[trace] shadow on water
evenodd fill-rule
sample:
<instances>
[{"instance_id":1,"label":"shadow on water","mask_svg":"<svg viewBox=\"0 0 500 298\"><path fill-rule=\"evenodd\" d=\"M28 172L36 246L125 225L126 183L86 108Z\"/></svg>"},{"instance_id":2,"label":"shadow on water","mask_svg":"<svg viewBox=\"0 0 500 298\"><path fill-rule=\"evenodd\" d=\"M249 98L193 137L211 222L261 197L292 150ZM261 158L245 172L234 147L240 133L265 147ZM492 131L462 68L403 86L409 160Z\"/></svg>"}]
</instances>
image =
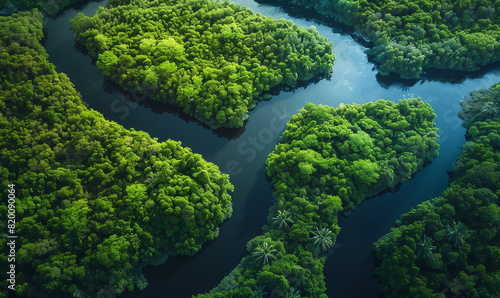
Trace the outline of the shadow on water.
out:
<instances>
[{"instance_id":1,"label":"shadow on water","mask_svg":"<svg viewBox=\"0 0 500 298\"><path fill-rule=\"evenodd\" d=\"M313 22L317 25L323 25L329 27L333 33L343 35L348 35L355 41L359 44L365 47L369 47L373 46L372 42L360 34L355 28L344 23L338 21L329 16L324 15L319 13L312 8L308 8L296 5L284 4L279 1L262 0L258 0L257 3L272 6L278 8L289 15L291 17L299 19L305 19L306 21Z\"/></svg>"},{"instance_id":2,"label":"shadow on water","mask_svg":"<svg viewBox=\"0 0 500 298\"><path fill-rule=\"evenodd\" d=\"M393 227L396 220L403 214L421 202L423 198L431 198L439 195L446 188L447 174L442 175L437 179L430 174L440 168L440 164L431 163L415 175L413 179L399 186L395 192L383 194L366 200L347 217L339 217L339 224L341 231L337 239L337 246L331 255L328 255L325 267L325 272L327 287L327 294L331 297L355 297L372 298L381 297L376 290L378 280L373 271L376 265L376 261L373 244ZM423 188L423 183L429 188Z\"/></svg>"},{"instance_id":3,"label":"shadow on water","mask_svg":"<svg viewBox=\"0 0 500 298\"><path fill-rule=\"evenodd\" d=\"M150 109L153 113L158 115L167 114L177 117L187 123L193 123L206 129L219 138L224 138L228 140L235 140L245 133L245 128L249 120L243 121L243 127L237 128L233 128L221 127L214 129L185 112L182 108L170 103L162 102L154 100L142 93L134 90L128 91L124 90L120 85L103 76L102 90L110 95L115 94L119 94L123 101L135 105L139 105L145 108ZM249 117L252 117L252 112L259 103L269 101L274 97L283 92L290 92L294 93L297 90L301 89L305 90L309 86L317 84L322 81L330 81L332 76L331 72L326 74L318 74L306 81L297 81L294 86L289 86L279 85L272 88L268 91L260 95L255 106L249 109ZM74 42L74 52L90 57L88 50L78 42ZM97 69L96 63L96 59L91 58L91 63L93 67ZM144 89L151 88L156 88L158 87L143 86ZM47 35L45 31L44 39Z\"/></svg>"},{"instance_id":4,"label":"shadow on water","mask_svg":"<svg viewBox=\"0 0 500 298\"><path fill-rule=\"evenodd\" d=\"M267 224L267 218L268 212L262 212L263 209L269 210L269 209L274 203L274 197L272 193L272 187L270 183L267 178L265 165L257 173L257 180L254 186L248 194L248 198L245 202L245 206L241 209L246 210L242 217L240 228L246 234L249 232L252 234L258 233L259 236L262 232L260 228L258 230L252 229L251 231L244 231L249 229L244 223L247 221L253 221L255 220L264 224Z\"/></svg>"},{"instance_id":5,"label":"shadow on water","mask_svg":"<svg viewBox=\"0 0 500 298\"><path fill-rule=\"evenodd\" d=\"M125 292L120 296L125 298L140 297L165 297L186 298L196 294L208 292L236 267L242 258L247 256L246 243L254 237L262 234L261 228L267 221L267 213L261 209L268 209L272 204L272 198L271 185L265 181L265 166L262 166L256 173L257 180L251 186L245 185L246 177L237 177L234 182L236 190L233 197L233 201L235 213L220 226L220 235L216 240L205 243L200 251L191 257L181 256L171 257L163 264L156 266L146 266L143 272L150 285L142 291L136 289L132 292ZM248 225L248 221L259 224ZM220 251L225 251L224 255L219 255ZM208 258L215 254L218 258ZM221 258L227 259L223 263ZM165 287L166 283L170 287Z\"/></svg>"},{"instance_id":6,"label":"shadow on water","mask_svg":"<svg viewBox=\"0 0 500 298\"><path fill-rule=\"evenodd\" d=\"M77 11L80 11L88 5L88 4L93 3L98 3L103 1L101 0L82 0L84 1L79 1L75 3L72 4L66 8L61 11L61 12L69 9L73 9ZM107 1L105 1L102 6L105 6L107 3Z\"/></svg>"},{"instance_id":7,"label":"shadow on water","mask_svg":"<svg viewBox=\"0 0 500 298\"><path fill-rule=\"evenodd\" d=\"M492 73L500 73L500 62L496 62L498 63L489 64L480 68L479 70L469 72L463 71L446 70L438 69L427 69L422 77L423 82L428 81L434 81L442 83L460 84L466 80L471 79L481 79L486 75Z\"/></svg>"},{"instance_id":8,"label":"shadow on water","mask_svg":"<svg viewBox=\"0 0 500 298\"><path fill-rule=\"evenodd\" d=\"M169 103L165 103L154 100L142 93L131 91L129 92L122 89L118 84L113 82L108 79L103 79L103 91L109 94L119 93L124 102L129 105L139 105L150 110L153 114L160 115L166 114L177 117L187 124L192 123L205 128L208 131L210 131L219 138L224 138L228 140L234 140L241 136L245 131L245 125L240 128L218 128L213 130L207 125L201 122L194 117L184 112L181 108Z\"/></svg>"},{"instance_id":9,"label":"shadow on water","mask_svg":"<svg viewBox=\"0 0 500 298\"><path fill-rule=\"evenodd\" d=\"M139 105L147 109L151 110L153 114L159 115L166 114L171 115L180 119L185 123L192 123L205 128L208 131L210 131L219 138L224 138L228 140L234 140L241 136L245 131L245 122L243 127L239 128L229 128L221 127L223 128L212 129L207 125L201 122L194 117L186 113L180 108L172 104L157 101L152 99L141 92L133 91L126 91L118 84L104 77L102 83L102 90L106 93L111 95L115 94L119 94L123 102L129 105ZM88 50L82 45L77 42L74 45L75 52L79 53L85 56L89 56ZM93 67L97 68L96 64L96 60L92 58L91 63Z\"/></svg>"},{"instance_id":10,"label":"shadow on water","mask_svg":"<svg viewBox=\"0 0 500 298\"><path fill-rule=\"evenodd\" d=\"M444 83L459 84L468 79L479 79L491 72L500 73L500 62L486 65L475 71L462 71L428 68L424 69L424 72L419 79L402 79L396 74L392 73L387 76L384 76L378 73L378 64L373 58L369 56L367 61L374 64L373 71L377 71L376 77L377 81L383 88L388 89L392 87L397 87L404 90L414 86L419 82L423 83L427 81L434 81ZM257 3L275 7L286 13L291 17L313 22L320 25L331 27L333 33L344 35L348 35L359 44L366 48L374 47L374 43L363 36L353 27L337 21L333 20L331 16L326 16L319 13L312 8L308 8L296 5L285 4L281 1L263 0L258 0Z\"/></svg>"},{"instance_id":11,"label":"shadow on water","mask_svg":"<svg viewBox=\"0 0 500 298\"><path fill-rule=\"evenodd\" d=\"M396 74L392 73L386 77L378 73L376 76L377 81L383 88L388 89L393 87L397 87L405 90L416 85L418 83L422 84L426 82L434 82L454 84L460 84L469 79L481 79L486 75L492 73L500 73L500 61L483 67L479 70L469 72L465 71L461 71L440 69L425 69L423 74L420 79L402 79ZM369 62L375 63L372 58L368 58ZM378 67L374 65L373 70L376 70Z\"/></svg>"},{"instance_id":12,"label":"shadow on water","mask_svg":"<svg viewBox=\"0 0 500 298\"><path fill-rule=\"evenodd\" d=\"M302 19L313 22L319 25L323 25L336 28L334 30L342 30L335 33L339 33L348 34L352 29L351 27L343 24L332 19L331 17L323 15L319 13L314 9L288 3L283 3L283 1L261 0L255 0L256 3L264 5L268 5L279 9L286 13L290 17Z\"/></svg>"},{"instance_id":13,"label":"shadow on water","mask_svg":"<svg viewBox=\"0 0 500 298\"><path fill-rule=\"evenodd\" d=\"M385 89L390 89L388 88L396 87L402 90L407 90L412 87L416 85L420 80L421 79L402 79L396 74L392 73L387 76L385 76L381 75L377 70L376 78L377 82ZM373 70L375 70L378 68L374 65ZM368 59L369 61L372 59Z\"/></svg>"},{"instance_id":14,"label":"shadow on water","mask_svg":"<svg viewBox=\"0 0 500 298\"><path fill-rule=\"evenodd\" d=\"M74 10L79 11L83 10L86 6L92 3L98 3L103 1L101 0L84 0L80 1L76 0L77 2L70 5L54 13L50 8L44 9L43 5L39 10L46 16L49 16L53 18L57 18L65 13L69 10ZM69 2L71 1L69 0L59 0L60 3ZM102 5L104 5L108 2L106 1L107 2Z\"/></svg>"}]
</instances>

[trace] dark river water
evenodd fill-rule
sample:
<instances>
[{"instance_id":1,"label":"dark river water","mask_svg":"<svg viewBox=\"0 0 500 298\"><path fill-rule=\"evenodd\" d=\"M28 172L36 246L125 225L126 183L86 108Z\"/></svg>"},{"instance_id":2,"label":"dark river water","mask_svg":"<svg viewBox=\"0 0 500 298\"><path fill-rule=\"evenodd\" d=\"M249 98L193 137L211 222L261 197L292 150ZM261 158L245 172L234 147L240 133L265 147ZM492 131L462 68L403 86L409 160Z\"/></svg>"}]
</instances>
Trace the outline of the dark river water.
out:
<instances>
[{"instance_id":1,"label":"dark river water","mask_svg":"<svg viewBox=\"0 0 500 298\"><path fill-rule=\"evenodd\" d=\"M266 16L289 19L304 27L315 26L319 32L333 42L336 58L332 77L291 92L282 92L269 101L261 102L250 114L250 118L243 129L213 132L175 109L138 98L139 102L127 100L131 95L122 93L119 88L105 80L91 60L75 42L75 36L69 32L69 21L80 11L91 17L99 5L104 6L106 1L88 3L71 8L55 17L46 19L44 44L49 54L49 60L57 66L57 70L67 74L90 107L102 113L106 119L116 121L125 127L145 131L161 140L171 139L178 140L209 161L218 165L222 171L231 174L231 182L236 186L233 194L234 214L220 227L220 237L208 243L196 256L171 258L164 264L156 267L150 266L143 270L150 285L144 290L127 293L123 297L164 297L181 298L208 291L217 285L221 279L233 269L244 255L246 242L261 233L260 227L265 224L268 209L273 203L272 189L265 175L265 159L278 142L288 120L307 102L332 106L354 103L361 104L381 98L395 102L403 98L420 97L431 104L437 115L436 121L440 137L440 155L410 181L401 186L398 191L367 200L347 218L340 218L341 231L336 247L326 260L325 271L328 297L376 297L376 279L372 276L373 260L371 255L374 241L390 231L399 216L422 202L437 196L447 187L448 179L447 170L451 168L465 140L461 121L457 116L460 100L472 90L486 88L500 79L500 66L470 74L443 72L435 72L420 80L401 80L393 77L381 78L364 53L365 47L354 40L349 31L339 24L325 23L315 19L297 16L296 12L247 0L237 0L233 2L245 5Z\"/></svg>"}]
</instances>

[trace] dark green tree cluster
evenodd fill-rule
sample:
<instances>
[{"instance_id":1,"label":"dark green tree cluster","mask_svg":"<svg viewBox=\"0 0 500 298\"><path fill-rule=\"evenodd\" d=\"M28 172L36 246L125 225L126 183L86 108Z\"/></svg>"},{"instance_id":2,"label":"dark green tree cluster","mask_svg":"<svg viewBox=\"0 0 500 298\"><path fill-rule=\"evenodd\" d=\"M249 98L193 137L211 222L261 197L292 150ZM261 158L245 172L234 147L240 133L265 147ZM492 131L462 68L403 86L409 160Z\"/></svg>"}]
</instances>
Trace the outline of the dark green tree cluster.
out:
<instances>
[{"instance_id":1,"label":"dark green tree cluster","mask_svg":"<svg viewBox=\"0 0 500 298\"><path fill-rule=\"evenodd\" d=\"M437 154L437 136L433 121L436 116L430 106L419 99L401 100L398 104L383 100L363 105L344 105L334 108L309 103L290 120L280 142L269 156L267 162L267 173L273 184L276 200L268 215L268 225L264 227L264 235L255 238L247 244L248 254L234 270L211 292L196 297L262 297L266 293L274 297L281 295L287 297L326 297L324 278L322 270L326 253L333 248L340 229L336 220L341 213L348 214L365 199L392 188L409 179Z\"/></svg>"},{"instance_id":2,"label":"dark green tree cluster","mask_svg":"<svg viewBox=\"0 0 500 298\"><path fill-rule=\"evenodd\" d=\"M366 51L379 65L379 71L383 76L394 72L404 78L418 78L423 72L425 68L448 69L452 70L469 71L475 70L484 65L500 61L500 2L491 0L441 0L437 1L423 0L412 1L406 0L401 1L389 0L372 1L362 0L322 0L318 1L306 0L276 0L279 2L292 3L312 8L323 14L352 26L364 36L374 43L374 47Z\"/></svg>"},{"instance_id":3,"label":"dark green tree cluster","mask_svg":"<svg viewBox=\"0 0 500 298\"><path fill-rule=\"evenodd\" d=\"M273 231L255 238L248 242L247 247L248 255L244 257L236 268L222 280L220 284L209 293L196 295L197 298L247 297L311 297L326 298L325 292L326 288L323 275L324 259L318 258L308 249L301 246L289 247L286 240L275 236Z\"/></svg>"},{"instance_id":4,"label":"dark green tree cluster","mask_svg":"<svg viewBox=\"0 0 500 298\"><path fill-rule=\"evenodd\" d=\"M475 122L482 121L489 119L500 118L500 82L494 84L488 89L476 90L471 92L470 95L460 102L462 108L459 112L459 116L463 121L463 126L468 127Z\"/></svg>"},{"instance_id":5,"label":"dark green tree cluster","mask_svg":"<svg viewBox=\"0 0 500 298\"><path fill-rule=\"evenodd\" d=\"M204 160L201 156L171 140L160 142L144 132L125 129L116 123L105 120L101 114L85 107L78 93L65 74L57 73L39 42L42 37L42 16L36 9L32 12L24 12L7 17L0 17L0 67L2 71L0 78L0 178L3 196L7 198L8 184L14 184L16 199L16 290L19 295L43 297L110 297L135 287L144 288L147 284L140 270L146 265L163 263L169 255L194 255L204 242L216 238L219 226L232 212L230 193L233 189L228 176L221 174L217 166ZM0 246L6 247L7 219L0 223ZM1 268L10 268L5 249L0 252ZM2 200L0 207L2 217L7 214L7 200ZM7 280L1 279L1 293L5 294Z\"/></svg>"},{"instance_id":6,"label":"dark green tree cluster","mask_svg":"<svg viewBox=\"0 0 500 298\"><path fill-rule=\"evenodd\" d=\"M344 213L348 214L366 198L376 195L388 187L393 189L399 184L408 180L437 154L438 146L436 142L437 136L433 121L436 116L429 104L418 99L402 100L397 104L383 100L362 105L342 105L337 108L307 104L302 111L290 120L280 142L269 156L267 164L267 174L271 179L279 200L284 200L278 209L288 209L290 201L299 198L307 199L314 205L321 206L325 200L341 200ZM326 208L317 208L320 213ZM330 215L324 215L326 220Z\"/></svg>"},{"instance_id":7,"label":"dark green tree cluster","mask_svg":"<svg viewBox=\"0 0 500 298\"><path fill-rule=\"evenodd\" d=\"M73 4L83 0L0 0L0 14L5 13L7 14L12 12L30 10L36 8L45 15L54 15L61 10L68 7Z\"/></svg>"},{"instance_id":8,"label":"dark green tree cluster","mask_svg":"<svg viewBox=\"0 0 500 298\"><path fill-rule=\"evenodd\" d=\"M96 64L102 73L125 89L145 94L157 101L171 103L182 108L184 112L213 128L222 127L241 127L248 116L248 110L255 106L259 98L270 98L268 91L275 86L292 87L299 81L306 81L318 74L327 74L331 72L334 59L332 45L312 27L305 29L283 19L277 20L254 13L246 7L225 1L199 0L178 1L174 0L157 0L153 1L137 0L128 1L112 0L92 18L79 14L71 21L72 31L77 33L77 40L87 48L91 56L97 60Z\"/></svg>"},{"instance_id":9,"label":"dark green tree cluster","mask_svg":"<svg viewBox=\"0 0 500 298\"><path fill-rule=\"evenodd\" d=\"M468 122L467 141L460 156L453 169L450 186L439 197L421 204L417 208L403 215L397 222L397 227L375 243L376 254L378 263L375 273L380 277L379 290L388 297L500 297L500 208L498 204L500 193L500 118ZM496 84L491 90L498 88Z\"/></svg>"}]
</instances>

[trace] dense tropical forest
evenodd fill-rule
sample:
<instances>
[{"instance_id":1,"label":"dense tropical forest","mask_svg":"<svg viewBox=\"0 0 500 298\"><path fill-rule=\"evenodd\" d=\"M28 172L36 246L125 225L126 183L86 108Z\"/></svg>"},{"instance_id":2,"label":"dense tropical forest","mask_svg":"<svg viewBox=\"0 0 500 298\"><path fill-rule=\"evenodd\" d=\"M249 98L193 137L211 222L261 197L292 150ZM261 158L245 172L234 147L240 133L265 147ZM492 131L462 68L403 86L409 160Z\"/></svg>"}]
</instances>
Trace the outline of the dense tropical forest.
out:
<instances>
[{"instance_id":1,"label":"dense tropical forest","mask_svg":"<svg viewBox=\"0 0 500 298\"><path fill-rule=\"evenodd\" d=\"M300 81L308 81L316 75L331 73L334 59L332 45L313 28L305 29L283 19L277 20L253 13L249 8L226 1L198 0L181 1L167 0L146 1L142 0L124 1L112 0L91 18L80 13L71 22L73 32L77 34L77 41L84 45L102 73L126 90L146 94L152 99L173 104L180 107L185 112L213 128L224 127L241 127L248 116L249 109L253 108L259 99L271 99L269 92L273 87L292 88Z\"/></svg>"},{"instance_id":2,"label":"dense tropical forest","mask_svg":"<svg viewBox=\"0 0 500 298\"><path fill-rule=\"evenodd\" d=\"M234 270L211 292L196 297L262 297L266 292L291 297L326 297L323 272L324 256L333 246L340 229L336 222L339 215L348 214L365 199L376 195L386 190L394 189L400 184L407 181L437 154L438 147L436 130L434 123L435 114L429 104L417 99L401 100L398 104L383 100L362 105L342 105L336 108L309 103L289 121L279 143L267 159L267 174L273 186L276 202L270 210L268 217L269 225L264 227L264 234L249 241L247 245L248 254Z\"/></svg>"},{"instance_id":3,"label":"dense tropical forest","mask_svg":"<svg viewBox=\"0 0 500 298\"><path fill-rule=\"evenodd\" d=\"M61 10L70 6L75 3L82 1L83 0L0 0L0 14L7 14L19 11L25 11L30 10L34 8L38 8L44 15L48 15L52 16L56 14Z\"/></svg>"},{"instance_id":4,"label":"dense tropical forest","mask_svg":"<svg viewBox=\"0 0 500 298\"><path fill-rule=\"evenodd\" d=\"M500 61L500 19L497 12L500 7L498 1L484 0L461 1L455 0L430 1L426 0L412 1L402 1L386 0L382 1L350 0L335 1L287 0L265 0L264 2L298 5L315 10L319 13L349 25L374 44L367 52L378 65L379 73L383 75L395 73L404 78L417 78L430 68L468 71L477 70L482 66ZM71 0L43 1L23 0L0 0L0 9L11 10L23 10L39 7L45 14L54 15L57 11L79 1ZM240 59L248 56L249 60L257 55L252 52L259 51L244 41L243 37L242 43L247 49L243 48L233 39L231 48L238 48ZM248 22L256 22L244 14L241 20L227 21L223 24L233 23L242 29L246 36L255 34L255 31L244 30ZM178 30L184 43L188 39L199 39L204 36L191 35L192 30ZM284 70L291 69L292 73L297 72L291 65L279 66L269 63L263 65L270 69L279 69L282 76ZM112 22L114 26L120 23L121 32L128 33L130 18ZM248 106L255 104L255 98L262 96L262 91L246 93ZM112 80L120 83L122 87L131 89L128 83L129 79L120 78L122 71L114 78L110 75ZM193 16L179 14L178 19L189 17L189 22L181 26L190 27L195 31L199 31L191 21ZM280 55L289 55L285 49L271 49L276 61L284 63L276 58ZM114 42L107 48L97 50L99 54L109 51L121 54L124 50L114 51L112 45L121 44ZM140 84L134 86L144 86L146 75L134 77ZM109 30L93 26L103 35L110 38ZM150 91L148 95L163 101L165 96ZM232 58L223 50L221 54L226 62L233 62ZM141 15L145 20L149 20L150 25L157 23L157 19L149 19L147 15ZM217 63L212 56L203 56L202 60ZM94 47L99 47L99 41L94 41L88 47L95 51ZM154 38L158 42L164 39L157 31ZM201 26L208 20L197 17ZM265 37L269 29L259 28ZM318 51L318 55L326 53L319 49L309 50L313 52ZM118 12L113 12L113 19L119 19ZM323 73L324 69L318 66L317 73ZM209 22L210 27L214 26L213 17ZM241 66L250 71L255 67ZM180 87L182 82L178 82L174 87ZM149 56L153 65L156 60ZM202 112L198 117L204 121ZM219 121L209 123L217 126ZM110 1L116 5L121 1ZM138 43L135 48L140 54ZM227 74L224 78L231 83ZM192 87L196 92L195 81ZM321 64L331 63L325 60ZM129 1L122 4L131 5ZM314 54L308 56L313 60ZM134 36L126 35L133 40ZM134 58L134 54L126 53ZM94 58L99 59L97 53ZM192 66L185 69L191 70Z\"/></svg>"},{"instance_id":5,"label":"dense tropical forest","mask_svg":"<svg viewBox=\"0 0 500 298\"><path fill-rule=\"evenodd\" d=\"M498 297L500 293L500 210L498 203L500 192L500 82L485 90L474 91L466 99L461 102L462 108L460 115L467 130L467 139L462 152L451 173L451 184L439 197L421 204L415 209L403 215L391 232L375 243L376 253L379 262L375 272L380 278L379 289L386 297L440 297L453 295L457 297Z\"/></svg>"},{"instance_id":6,"label":"dense tropical forest","mask_svg":"<svg viewBox=\"0 0 500 298\"><path fill-rule=\"evenodd\" d=\"M56 72L40 42L42 38L42 14L35 10L0 18L0 67L2 71L0 79L0 179L3 190L12 190L16 199L8 207L6 199L0 203L0 213L6 214L14 205L18 221L9 223L9 229L15 224L15 288L18 295L34 297L110 297L135 288L143 288L148 284L140 271L145 265L163 263L169 255L192 255L198 251L203 243L218 236L218 226L233 212L230 193L233 189L228 176L220 172L217 166L204 160L201 156L171 140L160 142L144 132L124 129L121 125L105 120L101 114L87 107L65 74ZM7 219L0 223L0 245L7 248ZM0 255L1 268L7 268L13 264L7 250L2 249ZM0 296L5 297L8 283L4 277L1 282Z\"/></svg>"},{"instance_id":7,"label":"dense tropical forest","mask_svg":"<svg viewBox=\"0 0 500 298\"><path fill-rule=\"evenodd\" d=\"M15 279L1 279L0 297L7 297L11 285L21 297L115 297L127 291L144 290L148 284L143 273L144 266L162 264L171 256L196 254L205 242L217 238L220 226L232 213L231 193L235 188L217 166L173 140L160 141L145 132L127 129L89 108L66 74L57 71L42 44L44 15L51 15L81 0L0 0L0 14L22 11L0 19L0 181L8 199L0 201L0 212L11 219L0 222L0 246L8 248L0 251L0 267L15 270ZM260 235L248 241L242 261L214 289L195 297L327 297L324 270L326 257L331 254L340 231L338 216L348 216L365 200L387 191L395 191L438 155L436 115L429 104L416 97L394 103L388 100L332 107L301 102L302 109L289 120L279 142L267 158L265 171L275 199ZM105 8L100 7L92 18L80 13L70 21L71 31L102 74L124 90L176 106L211 129L243 127L251 109L281 90L294 91L316 79L330 76L335 58L332 44L313 27L303 28L288 20L266 17L226 0L110 0ZM465 146L450 175L450 185L441 195L402 215L392 230L374 244L379 292L388 297L500 297L500 82L484 90L473 91L461 103L459 115L467 129ZM308 8L353 27L372 44L366 52L377 64L380 75L398 74L401 78L420 78L428 68L471 71L500 60L500 1L478 0L356 1L262 0Z\"/></svg>"},{"instance_id":8,"label":"dense tropical forest","mask_svg":"<svg viewBox=\"0 0 500 298\"><path fill-rule=\"evenodd\" d=\"M277 0L265 2L276 2L304 6L353 27L366 38L373 42L373 47L366 51L378 65L379 73L383 75L395 73L404 78L417 78L429 68L469 71L476 70L485 65L500 61L500 2L489 0L446 0L432 1L426 0L410 1L406 0L402 1L386 0L377 1L357 0L322 0L318 1L306 0Z\"/></svg>"}]
</instances>

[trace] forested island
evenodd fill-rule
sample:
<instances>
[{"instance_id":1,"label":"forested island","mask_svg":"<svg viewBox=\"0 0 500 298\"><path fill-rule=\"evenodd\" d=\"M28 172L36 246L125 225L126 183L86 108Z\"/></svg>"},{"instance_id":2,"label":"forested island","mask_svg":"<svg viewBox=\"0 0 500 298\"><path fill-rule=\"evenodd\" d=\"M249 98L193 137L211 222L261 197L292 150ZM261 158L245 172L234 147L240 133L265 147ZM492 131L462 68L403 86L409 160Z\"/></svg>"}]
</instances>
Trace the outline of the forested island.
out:
<instances>
[{"instance_id":1,"label":"forested island","mask_svg":"<svg viewBox=\"0 0 500 298\"><path fill-rule=\"evenodd\" d=\"M58 72L48 60L48 55L39 42L42 38L42 14L35 10L0 18L0 137L0 179L5 199L8 191L15 196L15 203L0 202L0 214L8 215L8 209L15 208L17 222L3 220L0 225L0 245L7 248L7 223L15 235L15 290L18 295L32 297L110 297L135 288L143 289L148 284L141 272L145 265L163 263L169 255L192 255L198 251L203 243L217 237L219 225L232 214L231 194L233 190L228 175L222 174L216 166L172 140L161 142L144 132L126 129L116 123L105 120L101 114L86 107L80 96L66 75ZM7 249L1 249L0 262L6 273L12 264ZM0 296L5 297L11 283L4 278L0 282Z\"/></svg>"},{"instance_id":2,"label":"forested island","mask_svg":"<svg viewBox=\"0 0 500 298\"><path fill-rule=\"evenodd\" d=\"M248 254L232 272L210 293L197 295L196 297L263 297L265 293L293 297L326 297L323 272L324 256L333 247L340 228L337 224L337 217L342 214L347 215L365 199L387 190L394 190L400 184L407 181L437 154L438 147L436 130L434 123L435 114L429 104L417 99L402 100L397 104L383 100L362 105L342 105L336 108L309 103L289 121L280 142L267 159L267 174L273 186L276 202L268 213L268 225L263 228L264 234L249 241L247 245Z\"/></svg>"},{"instance_id":3,"label":"forested island","mask_svg":"<svg viewBox=\"0 0 500 298\"><path fill-rule=\"evenodd\" d=\"M112 0L91 18L79 13L71 22L73 32L77 34L77 41L85 46L92 57L97 60L96 65L103 74L126 90L144 94L155 100L176 105L186 113L213 128L224 127L241 127L258 100L271 98L269 91L274 88L292 88L300 81L307 81L320 74L325 75L331 73L334 57L331 44L312 27L305 29L283 19L277 20L254 13L246 7L225 1L199 0L180 1L172 0L157 0L153 1L137 0L128 1Z\"/></svg>"},{"instance_id":4,"label":"forested island","mask_svg":"<svg viewBox=\"0 0 500 298\"><path fill-rule=\"evenodd\" d=\"M43 14L52 14L77 0L0 0L0 9L13 2L20 9L41 8L0 18L0 176L4 192L16 197L15 203L5 200L0 203L0 213L8 215L15 207L16 221L0 222L0 246L9 248L9 232L15 235L15 290L20 297L111 297L148 286L142 268L163 263L170 256L196 254L204 243L217 237L220 224L231 215L233 186L219 168L174 140L160 141L146 133L125 128L88 107L65 74L57 72L41 43ZM336 108L308 103L289 122L279 144L267 158L266 171L274 190L275 204L270 209L262 234L247 242L245 258L212 291L195 297L327 297L323 271L326 257L331 254L340 230L338 216L347 216L366 199L387 191L394 191L437 156L437 137L432 107L418 98L394 103L384 100L362 105L343 105ZM270 19L229 1L178 0L110 0L106 8L100 8L93 18L79 14L71 22L72 30L105 76L126 90L177 106L211 128L241 126L259 100L269 99L280 89L289 90L331 73L334 57L331 44L312 27L305 30L289 21ZM500 82L487 90L474 91L461 104L460 116L467 128L467 142L451 174L451 186L440 196L403 215L392 231L375 243L380 292L388 297L498 297L500 293L500 209L497 204L500 191ZM380 75L395 73L404 78L417 78L428 68L471 70L498 60L498 4L491 1L361 1L344 0L335 2L296 0L292 1L350 25L375 44L367 53L378 63ZM13 264L7 248L0 253L0 266L6 268ZM7 297L10 280L1 279L0 297Z\"/></svg>"},{"instance_id":5,"label":"forested island","mask_svg":"<svg viewBox=\"0 0 500 298\"><path fill-rule=\"evenodd\" d=\"M462 109L459 114L467 128L466 141L462 152L451 173L451 183L441 196L421 204L415 209L403 215L390 232L375 243L378 265L374 272L380 277L379 290L387 297L440 297L452 295L456 297L500 297L500 208L498 204L500 193L500 83L496 83L490 89L471 92L470 96L461 102Z\"/></svg>"},{"instance_id":6,"label":"forested island","mask_svg":"<svg viewBox=\"0 0 500 298\"><path fill-rule=\"evenodd\" d=\"M407 1L382 0L378 1L356 0L337 0L333 1L325 0L316 1L308 0L277 0L268 2L298 5L313 9L319 13L351 26L368 40L373 42L373 46L367 50L368 55L378 63L379 74L384 75L395 73L404 78L418 78L428 68L468 71L477 70L482 66L500 61L500 2L491 0L473 0L469 1L455 0L447 0L431 1L427 0Z\"/></svg>"}]
</instances>

